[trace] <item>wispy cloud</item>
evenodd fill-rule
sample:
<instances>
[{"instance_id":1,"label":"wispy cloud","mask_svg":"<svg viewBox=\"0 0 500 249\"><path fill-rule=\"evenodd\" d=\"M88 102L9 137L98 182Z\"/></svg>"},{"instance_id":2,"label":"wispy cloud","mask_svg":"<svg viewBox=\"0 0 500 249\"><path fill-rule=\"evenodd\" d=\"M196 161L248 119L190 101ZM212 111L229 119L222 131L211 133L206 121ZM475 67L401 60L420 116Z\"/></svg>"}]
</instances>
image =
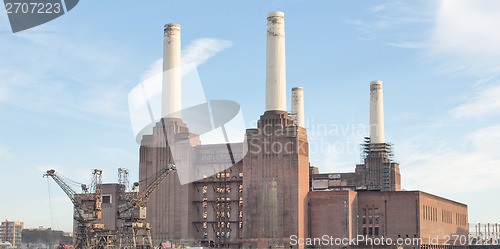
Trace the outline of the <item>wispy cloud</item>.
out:
<instances>
[{"instance_id":1,"label":"wispy cloud","mask_svg":"<svg viewBox=\"0 0 500 249\"><path fill-rule=\"evenodd\" d=\"M455 108L450 111L451 115L455 118L467 118L490 117L495 116L500 114L500 85L494 85L486 88L477 92L464 103Z\"/></svg>"},{"instance_id":2,"label":"wispy cloud","mask_svg":"<svg viewBox=\"0 0 500 249\"><path fill-rule=\"evenodd\" d=\"M218 53L224 50L232 45L232 42L225 40L216 39L212 38L201 38L191 42L182 52L182 64L190 64L192 63L198 65L198 66L204 63L210 58L214 56Z\"/></svg>"},{"instance_id":3,"label":"wispy cloud","mask_svg":"<svg viewBox=\"0 0 500 249\"><path fill-rule=\"evenodd\" d=\"M147 70L143 72L140 83L129 92L128 97L129 113L134 133L136 135L145 127L149 125L152 119L157 120L161 115L162 76L163 76L162 58L154 61ZM181 53L182 68L181 69L183 76L181 89L187 87L190 91L182 91L182 108L187 107L194 103L204 102L205 97L200 80L195 72L196 67L201 65L218 53L232 45L230 41L211 38L201 38L191 42ZM193 103L188 103L191 99Z\"/></svg>"},{"instance_id":4,"label":"wispy cloud","mask_svg":"<svg viewBox=\"0 0 500 249\"><path fill-rule=\"evenodd\" d=\"M203 64L209 59L232 45L231 41L224 40L211 38L201 38L193 41L183 49L181 53L182 55L182 64L195 64L197 67ZM141 79L141 84L150 85L146 82L161 82L162 72L162 67L163 59L159 58L152 63L148 69L143 72Z\"/></svg>"},{"instance_id":5,"label":"wispy cloud","mask_svg":"<svg viewBox=\"0 0 500 249\"><path fill-rule=\"evenodd\" d=\"M349 20L345 22L353 25L363 36L359 38L363 40L382 39L381 43L399 48L422 49L423 60L435 64L438 71L466 73L481 77L500 73L500 33L495 31L500 21L500 2L493 0L470 1L464 0L446 0L435 2L416 1L411 3L394 0L380 5L375 5L369 9L368 15L356 20Z\"/></svg>"},{"instance_id":6,"label":"wispy cloud","mask_svg":"<svg viewBox=\"0 0 500 249\"><path fill-rule=\"evenodd\" d=\"M10 34L10 39L3 39L0 54L6 58L16 58L16 60L5 60L0 62L0 78L0 101L20 108L44 113L49 112L77 118L87 121L119 127L117 119L126 120L127 116L126 102L127 86L132 79L122 68L132 63L126 50L114 41L102 39L100 43L93 42L81 32L74 35L83 37L67 37L54 33L49 34L28 32L14 35Z\"/></svg>"},{"instance_id":7,"label":"wispy cloud","mask_svg":"<svg viewBox=\"0 0 500 249\"><path fill-rule=\"evenodd\" d=\"M500 33L494 31L500 22L500 2L492 0L473 1L457 0L445 0L440 2L437 11L435 21L435 26L431 33L430 41L433 45L428 54L443 62L442 69L450 71L463 71L482 76L494 73L500 73Z\"/></svg>"},{"instance_id":8,"label":"wispy cloud","mask_svg":"<svg viewBox=\"0 0 500 249\"><path fill-rule=\"evenodd\" d=\"M432 12L430 7L420 1L414 2L403 2L396 0L392 0L380 5L376 5L368 9L369 14L357 19L345 20L345 22L354 26L359 31L362 36L358 37L359 40L371 40L378 39L385 40L381 43L391 46L410 48L421 48L429 45L421 40L416 41L417 37L421 32L415 32L415 25L419 24L432 22Z\"/></svg>"},{"instance_id":9,"label":"wispy cloud","mask_svg":"<svg viewBox=\"0 0 500 249\"><path fill-rule=\"evenodd\" d=\"M404 179L403 183L405 188L414 189L423 188L424 191L439 192L451 192L456 191L469 193L486 189L499 188L498 180L500 176L500 171L497 170L500 160L500 156L496 153L496 149L500 144L500 126L490 126L470 133L459 139L458 145L445 142L441 142L441 146L434 145L431 152L428 148L424 148L424 144L414 143L415 148L411 149L406 148L402 150L405 154L400 156L402 160ZM479 180L482 184L472 184L478 182Z\"/></svg>"}]
</instances>

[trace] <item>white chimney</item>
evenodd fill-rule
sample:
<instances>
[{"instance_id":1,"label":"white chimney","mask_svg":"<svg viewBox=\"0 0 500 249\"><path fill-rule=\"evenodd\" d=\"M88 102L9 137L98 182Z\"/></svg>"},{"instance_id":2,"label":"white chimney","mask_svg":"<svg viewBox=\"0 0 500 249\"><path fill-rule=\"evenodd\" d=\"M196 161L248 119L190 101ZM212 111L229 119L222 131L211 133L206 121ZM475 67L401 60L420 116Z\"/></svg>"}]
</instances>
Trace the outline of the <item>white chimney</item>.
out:
<instances>
[{"instance_id":1,"label":"white chimney","mask_svg":"<svg viewBox=\"0 0 500 249\"><path fill-rule=\"evenodd\" d=\"M384 117L383 100L383 96L382 81L371 81L370 86L370 143L385 143L384 138Z\"/></svg>"},{"instance_id":2,"label":"white chimney","mask_svg":"<svg viewBox=\"0 0 500 249\"><path fill-rule=\"evenodd\" d=\"M266 111L271 111L276 110L285 111L287 110L286 103L286 75L285 52L285 41L284 18L284 12L269 12L267 19L267 47L266 70Z\"/></svg>"},{"instance_id":3,"label":"white chimney","mask_svg":"<svg viewBox=\"0 0 500 249\"><path fill-rule=\"evenodd\" d=\"M162 117L171 117L180 118L181 102L181 53L180 30L180 24L166 24L164 27L164 42L163 65L162 97Z\"/></svg>"},{"instance_id":4,"label":"white chimney","mask_svg":"<svg viewBox=\"0 0 500 249\"><path fill-rule=\"evenodd\" d=\"M297 126L304 127L304 103L303 88L301 87L294 87L292 90L292 107L291 111L292 115L292 118L294 122Z\"/></svg>"}]
</instances>

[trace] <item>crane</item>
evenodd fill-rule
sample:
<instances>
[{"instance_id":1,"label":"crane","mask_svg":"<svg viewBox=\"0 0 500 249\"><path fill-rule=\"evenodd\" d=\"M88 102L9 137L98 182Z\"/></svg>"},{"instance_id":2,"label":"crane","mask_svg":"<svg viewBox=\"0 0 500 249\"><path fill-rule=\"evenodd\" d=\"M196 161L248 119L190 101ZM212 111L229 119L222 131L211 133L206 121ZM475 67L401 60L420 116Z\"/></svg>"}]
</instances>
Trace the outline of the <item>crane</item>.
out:
<instances>
[{"instance_id":1,"label":"crane","mask_svg":"<svg viewBox=\"0 0 500 249\"><path fill-rule=\"evenodd\" d=\"M72 202L74 206L74 220L76 221L75 240L75 249L101 248L105 248L105 245L111 243L112 234L104 228L104 225L96 222L101 219L102 189L102 170L98 169L94 169L92 176L92 183L90 189L84 184L81 184L81 186L83 193L79 194L74 190L56 173L54 169L51 169L46 171L43 176L49 178L50 177L57 183Z\"/></svg>"},{"instance_id":2,"label":"crane","mask_svg":"<svg viewBox=\"0 0 500 249\"><path fill-rule=\"evenodd\" d=\"M146 203L152 194L169 174L177 170L174 164L168 164L166 167L157 172L153 182L148 186L146 190L141 193L137 192L129 192L123 191L120 195L118 210L118 219L122 221L122 225L119 234L119 248L153 248L149 223L145 222L146 216ZM139 184L135 182L132 191L136 190Z\"/></svg>"}]
</instances>

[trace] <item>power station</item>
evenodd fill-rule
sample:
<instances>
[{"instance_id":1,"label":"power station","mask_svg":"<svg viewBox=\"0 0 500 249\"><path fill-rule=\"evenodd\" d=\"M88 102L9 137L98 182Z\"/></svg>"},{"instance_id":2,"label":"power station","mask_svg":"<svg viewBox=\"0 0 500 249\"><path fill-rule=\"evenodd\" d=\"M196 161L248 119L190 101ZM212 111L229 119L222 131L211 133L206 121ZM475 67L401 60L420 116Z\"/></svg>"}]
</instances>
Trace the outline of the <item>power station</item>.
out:
<instances>
[{"instance_id":1,"label":"power station","mask_svg":"<svg viewBox=\"0 0 500 249\"><path fill-rule=\"evenodd\" d=\"M291 113L287 110L286 87L285 30L285 18L283 12L270 12L267 17L266 96L264 113L260 117L256 128L247 129L244 143L204 145L183 121L181 106L181 90L181 27L177 24L166 24L164 30L162 117L154 126L152 135L143 135L139 152L139 196L152 187L160 172L170 165L181 162L196 166L194 170L170 172L157 187L146 204L146 220L150 228L152 244L156 246L165 243L188 246L234 248L335 248L347 247L370 248L370 239L408 240L418 242L403 246L407 248L466 248L466 244L446 245L446 236L467 236L468 228L467 205L419 191L401 191L401 176L398 163L394 161L390 144L385 141L384 132L383 88L381 81L370 81L370 134L363 145L363 164L356 165L353 173L319 173L317 168L310 165L307 131L304 125L304 88L298 87L292 88ZM120 184L103 184L102 223L110 230L120 230L119 213ZM216 172L193 182L181 184L179 174L199 174L199 172ZM331 238L358 239L358 244L322 244L325 235ZM229 155L232 161L229 165L217 159ZM379 248L394 248L395 245L374 245ZM168 145L176 142L176 148L173 152Z\"/></svg>"}]
</instances>

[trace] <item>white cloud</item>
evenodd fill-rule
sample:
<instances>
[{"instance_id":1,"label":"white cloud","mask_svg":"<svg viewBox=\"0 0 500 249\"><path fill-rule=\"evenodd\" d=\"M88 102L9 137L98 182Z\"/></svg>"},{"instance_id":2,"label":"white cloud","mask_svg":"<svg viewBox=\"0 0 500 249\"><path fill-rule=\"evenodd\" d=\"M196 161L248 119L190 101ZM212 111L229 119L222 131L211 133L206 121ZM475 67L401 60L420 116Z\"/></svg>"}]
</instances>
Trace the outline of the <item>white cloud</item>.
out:
<instances>
[{"instance_id":1,"label":"white cloud","mask_svg":"<svg viewBox=\"0 0 500 249\"><path fill-rule=\"evenodd\" d=\"M500 114L500 85L494 85L477 92L468 100L464 103L453 109L450 113L455 118L468 118L489 117Z\"/></svg>"},{"instance_id":2,"label":"white cloud","mask_svg":"<svg viewBox=\"0 0 500 249\"><path fill-rule=\"evenodd\" d=\"M444 143L440 146L435 147L432 151L428 145L415 143L413 149L403 148L404 155L399 155L401 159L403 179L403 184L406 189L422 189L426 191L441 193L444 192L464 192L471 193L487 189L500 188L498 181L500 177L500 173L497 169L500 162L500 157L495 149L500 146L500 126L490 126L492 127L483 128L464 136L453 143Z\"/></svg>"},{"instance_id":3,"label":"white cloud","mask_svg":"<svg viewBox=\"0 0 500 249\"><path fill-rule=\"evenodd\" d=\"M191 42L186 48L182 50L182 56L181 60L183 65L192 64L198 66L206 62L210 58L214 56L218 53L231 46L233 44L229 41L211 38L201 38ZM149 68L143 73L141 83L146 86L161 86L155 88L155 91L161 91L162 67L163 59L161 58L153 62Z\"/></svg>"},{"instance_id":4,"label":"white cloud","mask_svg":"<svg viewBox=\"0 0 500 249\"><path fill-rule=\"evenodd\" d=\"M480 0L476 1L460 0L442 0L444 1L432 2L419 1L413 2L389 1L381 5L375 5L369 9L370 14L358 20L346 21L351 24L364 36L357 38L363 40L384 39L381 43L400 48L423 49L423 60L431 63L435 63L438 71L468 73L482 77L500 73L500 33L496 32L500 19L500 2L495 0Z\"/></svg>"},{"instance_id":5,"label":"white cloud","mask_svg":"<svg viewBox=\"0 0 500 249\"><path fill-rule=\"evenodd\" d=\"M129 112L134 133L136 135L153 120L158 119L161 115L162 74L163 76L162 59L160 58L153 62L149 68L143 73L141 81L135 88L131 90L128 96ZM204 63L209 59L230 46L232 42L211 38L202 38L193 41L182 50L182 89L190 89L190 92L184 91L181 97L183 108L196 104L204 103L205 98L202 86L196 70L196 67Z\"/></svg>"},{"instance_id":6,"label":"white cloud","mask_svg":"<svg viewBox=\"0 0 500 249\"><path fill-rule=\"evenodd\" d=\"M190 64L192 63L198 65L198 66L204 63L210 58L214 56L218 53L231 46L232 42L225 40L216 39L210 38L202 38L195 40L188 45L182 52L182 64Z\"/></svg>"},{"instance_id":7,"label":"white cloud","mask_svg":"<svg viewBox=\"0 0 500 249\"><path fill-rule=\"evenodd\" d=\"M467 1L462 0L446 0L441 2L436 13L435 26L431 34L430 41L433 45L429 51L431 55L446 62L442 69L447 70L463 70L478 75L496 73L500 73L500 33L496 32L500 19L500 2L493 0Z\"/></svg>"}]
</instances>

